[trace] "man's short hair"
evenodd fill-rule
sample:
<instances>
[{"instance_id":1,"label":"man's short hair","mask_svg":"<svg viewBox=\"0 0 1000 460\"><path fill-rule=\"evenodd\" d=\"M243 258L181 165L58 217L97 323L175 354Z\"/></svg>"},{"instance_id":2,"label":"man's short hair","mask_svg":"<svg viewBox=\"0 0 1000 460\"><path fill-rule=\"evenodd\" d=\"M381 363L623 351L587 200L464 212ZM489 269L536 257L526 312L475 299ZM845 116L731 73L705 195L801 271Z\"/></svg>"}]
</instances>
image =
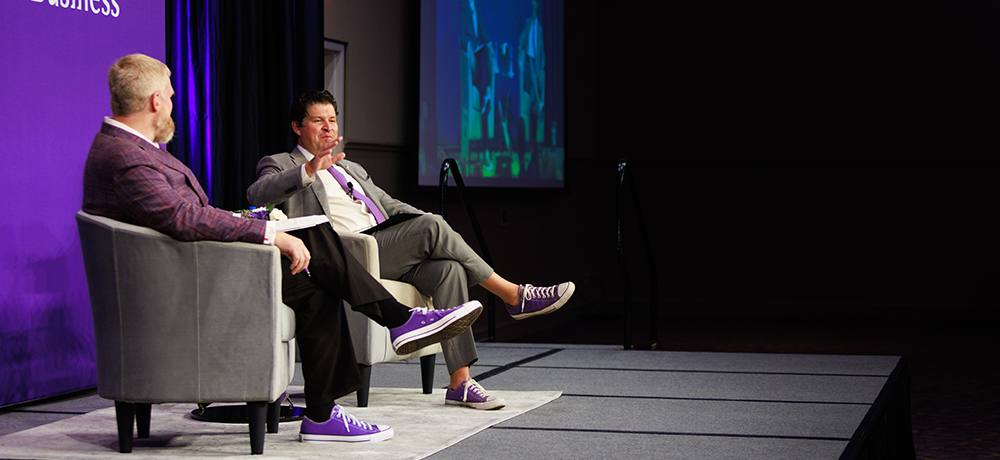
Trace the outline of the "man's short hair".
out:
<instances>
[{"instance_id":1,"label":"man's short hair","mask_svg":"<svg viewBox=\"0 0 1000 460\"><path fill-rule=\"evenodd\" d=\"M308 114L308 108L317 104L331 104L335 110L335 114L339 115L339 111L336 99L329 91L324 91L312 90L304 93L291 105L290 114L290 121L301 125Z\"/></svg>"},{"instance_id":2,"label":"man's short hair","mask_svg":"<svg viewBox=\"0 0 1000 460\"><path fill-rule=\"evenodd\" d=\"M149 97L156 92L162 90L168 82L171 73L168 67L160 61L142 54L133 54L120 58L108 71L108 81L111 97L112 115L117 116L123 116L132 114L145 109Z\"/></svg>"}]
</instances>

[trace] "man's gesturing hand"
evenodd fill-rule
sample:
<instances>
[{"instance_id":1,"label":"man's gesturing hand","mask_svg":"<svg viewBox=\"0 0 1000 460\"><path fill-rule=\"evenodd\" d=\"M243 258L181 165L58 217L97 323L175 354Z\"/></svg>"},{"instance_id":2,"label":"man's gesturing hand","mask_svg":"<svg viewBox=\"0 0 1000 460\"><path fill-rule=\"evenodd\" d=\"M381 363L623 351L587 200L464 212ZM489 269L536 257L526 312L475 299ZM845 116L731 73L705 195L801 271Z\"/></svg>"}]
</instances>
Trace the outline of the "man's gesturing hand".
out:
<instances>
[{"instance_id":1,"label":"man's gesturing hand","mask_svg":"<svg viewBox=\"0 0 1000 460\"><path fill-rule=\"evenodd\" d=\"M284 232L278 231L275 237L275 246L279 248L281 254L287 257L291 260L291 273L294 275L307 268L311 258L310 254L308 250L300 239Z\"/></svg>"},{"instance_id":2,"label":"man's gesturing hand","mask_svg":"<svg viewBox=\"0 0 1000 460\"><path fill-rule=\"evenodd\" d=\"M316 171L327 169L337 162L345 158L346 154L342 152L336 155L331 155L336 146L343 140L342 136L331 140L323 145L320 151L304 166L309 177L312 178Z\"/></svg>"}]
</instances>

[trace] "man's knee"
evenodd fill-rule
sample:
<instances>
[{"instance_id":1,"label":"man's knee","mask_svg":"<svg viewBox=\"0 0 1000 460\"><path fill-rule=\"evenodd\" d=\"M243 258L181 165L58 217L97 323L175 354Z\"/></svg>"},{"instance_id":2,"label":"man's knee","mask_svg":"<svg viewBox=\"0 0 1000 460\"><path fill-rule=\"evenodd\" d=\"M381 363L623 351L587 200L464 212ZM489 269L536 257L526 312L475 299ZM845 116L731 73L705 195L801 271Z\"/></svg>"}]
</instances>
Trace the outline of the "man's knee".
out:
<instances>
[{"instance_id":1,"label":"man's knee","mask_svg":"<svg viewBox=\"0 0 1000 460\"><path fill-rule=\"evenodd\" d=\"M416 218L417 222L422 226L431 227L447 227L448 225L446 220L442 216L437 214L428 213L426 214L422 214Z\"/></svg>"},{"instance_id":2,"label":"man's knee","mask_svg":"<svg viewBox=\"0 0 1000 460\"><path fill-rule=\"evenodd\" d=\"M417 218L416 218L418 226L430 234L436 239L449 232L453 232L452 228L442 216L435 214L423 214Z\"/></svg>"}]
</instances>

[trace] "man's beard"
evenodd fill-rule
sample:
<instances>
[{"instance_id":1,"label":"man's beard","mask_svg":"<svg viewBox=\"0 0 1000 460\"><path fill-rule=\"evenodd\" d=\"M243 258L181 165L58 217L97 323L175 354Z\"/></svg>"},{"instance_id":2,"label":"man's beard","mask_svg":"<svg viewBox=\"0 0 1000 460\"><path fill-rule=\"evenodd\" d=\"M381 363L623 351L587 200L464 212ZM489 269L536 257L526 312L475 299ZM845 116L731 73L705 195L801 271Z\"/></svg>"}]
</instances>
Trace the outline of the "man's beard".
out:
<instances>
[{"instance_id":1,"label":"man's beard","mask_svg":"<svg viewBox=\"0 0 1000 460\"><path fill-rule=\"evenodd\" d=\"M158 118L155 124L156 131L155 133L154 142L159 143L168 143L174 137L175 131L175 124L170 116L163 116Z\"/></svg>"}]
</instances>

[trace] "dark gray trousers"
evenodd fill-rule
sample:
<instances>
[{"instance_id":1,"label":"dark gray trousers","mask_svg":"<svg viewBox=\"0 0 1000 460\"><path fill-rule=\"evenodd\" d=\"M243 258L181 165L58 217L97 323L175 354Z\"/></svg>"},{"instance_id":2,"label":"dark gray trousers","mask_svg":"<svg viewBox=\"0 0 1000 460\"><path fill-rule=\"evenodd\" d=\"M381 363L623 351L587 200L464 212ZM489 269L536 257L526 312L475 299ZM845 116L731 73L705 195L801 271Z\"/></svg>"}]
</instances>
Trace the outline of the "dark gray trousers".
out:
<instances>
[{"instance_id":1,"label":"dark gray trousers","mask_svg":"<svg viewBox=\"0 0 1000 460\"><path fill-rule=\"evenodd\" d=\"M468 288L484 281L493 274L493 270L440 215L425 214L386 229L377 231L372 234L378 241L381 277L385 279L393 279L411 284L424 294L432 297L435 309L451 308L469 300ZM441 343L449 375L462 367L474 364L478 359L473 333L470 327L457 337Z\"/></svg>"}]
</instances>

